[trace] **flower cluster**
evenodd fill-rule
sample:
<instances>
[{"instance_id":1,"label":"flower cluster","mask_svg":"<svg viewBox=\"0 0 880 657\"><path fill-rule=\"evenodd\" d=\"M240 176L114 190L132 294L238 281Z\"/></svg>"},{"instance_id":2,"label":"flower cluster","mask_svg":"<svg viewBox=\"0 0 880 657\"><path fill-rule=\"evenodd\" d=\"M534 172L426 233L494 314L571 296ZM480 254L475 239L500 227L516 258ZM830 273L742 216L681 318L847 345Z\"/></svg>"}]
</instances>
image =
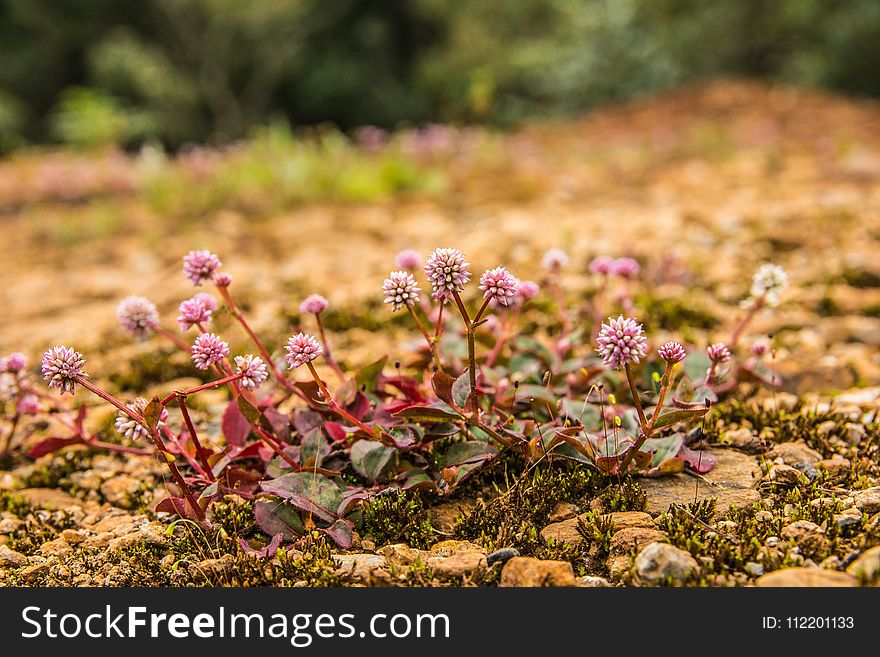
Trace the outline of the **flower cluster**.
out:
<instances>
[{"instance_id":1,"label":"flower cluster","mask_svg":"<svg viewBox=\"0 0 880 657\"><path fill-rule=\"evenodd\" d=\"M25 369L27 362L26 357L22 354L18 352L13 352L2 358L0 358L0 372L15 374L20 372Z\"/></svg>"},{"instance_id":2,"label":"flower cluster","mask_svg":"<svg viewBox=\"0 0 880 657\"><path fill-rule=\"evenodd\" d=\"M597 341L599 347L598 352L603 358L605 364L619 369L630 363L639 363L641 358L645 357L647 353L647 340L643 333L643 327L636 320L620 316L616 319L609 318L608 322L602 325Z\"/></svg>"},{"instance_id":3,"label":"flower cluster","mask_svg":"<svg viewBox=\"0 0 880 657\"><path fill-rule=\"evenodd\" d=\"M780 295L788 287L788 277L783 268L777 265L768 263L761 266L754 276L750 292L752 303L760 301L765 305L769 307L775 307L779 305Z\"/></svg>"},{"instance_id":4,"label":"flower cluster","mask_svg":"<svg viewBox=\"0 0 880 657\"><path fill-rule=\"evenodd\" d=\"M321 345L315 337L301 332L289 339L285 348L287 361L290 368L294 369L299 367L318 358L323 352Z\"/></svg>"},{"instance_id":5,"label":"flower cluster","mask_svg":"<svg viewBox=\"0 0 880 657\"><path fill-rule=\"evenodd\" d=\"M115 422L115 427L118 433L130 440L147 439L150 437L148 429L125 413L120 411L117 416ZM143 398L136 398L134 402L130 404L125 404L133 411L142 416L148 404L147 400ZM160 415L159 422L166 422L168 415L167 410L163 408Z\"/></svg>"},{"instance_id":6,"label":"flower cluster","mask_svg":"<svg viewBox=\"0 0 880 657\"><path fill-rule=\"evenodd\" d=\"M62 394L67 393L74 394L76 385L83 379L87 380L88 376L83 369L85 362L83 356L72 348L62 345L53 347L43 354L41 365L42 376L50 388L59 388Z\"/></svg>"},{"instance_id":7,"label":"flower cluster","mask_svg":"<svg viewBox=\"0 0 880 657\"><path fill-rule=\"evenodd\" d=\"M626 257L617 259L607 256L598 256L592 260L588 266L589 272L604 276L614 276L627 279L634 279L640 273L640 265L635 259Z\"/></svg>"},{"instance_id":8,"label":"flower cluster","mask_svg":"<svg viewBox=\"0 0 880 657\"><path fill-rule=\"evenodd\" d=\"M212 317L212 311L207 305L203 299L197 296L184 301L179 306L179 314L177 318L178 325L182 331L186 331L194 327L203 327L211 323Z\"/></svg>"},{"instance_id":9,"label":"flower cluster","mask_svg":"<svg viewBox=\"0 0 880 657\"><path fill-rule=\"evenodd\" d=\"M240 383L242 388L252 391L258 389L265 381L268 377L268 372L266 363L260 357L249 354L242 356L236 356L234 360L236 365L236 373L241 375Z\"/></svg>"},{"instance_id":10,"label":"flower cluster","mask_svg":"<svg viewBox=\"0 0 880 657\"><path fill-rule=\"evenodd\" d=\"M198 370L206 370L211 366L222 361L229 353L229 345L214 333L202 333L195 341L191 349L191 358Z\"/></svg>"},{"instance_id":11,"label":"flower cluster","mask_svg":"<svg viewBox=\"0 0 880 657\"><path fill-rule=\"evenodd\" d=\"M723 343L717 343L710 345L707 349L707 355L712 363L724 363L730 361L732 357L732 355L728 347Z\"/></svg>"},{"instance_id":12,"label":"flower cluster","mask_svg":"<svg viewBox=\"0 0 880 657\"><path fill-rule=\"evenodd\" d=\"M553 272L558 272L568 266L569 262L569 257L565 252L558 248L552 248L544 253L541 263L543 268Z\"/></svg>"},{"instance_id":13,"label":"flower cluster","mask_svg":"<svg viewBox=\"0 0 880 657\"><path fill-rule=\"evenodd\" d=\"M686 356L685 348L679 342L670 341L658 348L658 353L663 360L670 364L676 364L684 360Z\"/></svg>"},{"instance_id":14,"label":"flower cluster","mask_svg":"<svg viewBox=\"0 0 880 657\"><path fill-rule=\"evenodd\" d=\"M116 310L116 316L120 326L135 338L143 339L152 334L159 325L159 316L156 306L147 298L140 296L128 296L119 303Z\"/></svg>"},{"instance_id":15,"label":"flower cluster","mask_svg":"<svg viewBox=\"0 0 880 657\"><path fill-rule=\"evenodd\" d=\"M432 286L434 299L443 302L448 300L454 293L463 291L464 287L470 280L469 264L461 251L453 248L438 248L432 253L424 267L425 274Z\"/></svg>"},{"instance_id":16,"label":"flower cluster","mask_svg":"<svg viewBox=\"0 0 880 657\"><path fill-rule=\"evenodd\" d=\"M408 249L399 252L396 257L396 265L400 270L404 270L409 272L413 272L422 266L422 259L420 254L414 250Z\"/></svg>"},{"instance_id":17,"label":"flower cluster","mask_svg":"<svg viewBox=\"0 0 880 657\"><path fill-rule=\"evenodd\" d=\"M383 303L392 304L392 311L396 312L406 307L413 307L419 300L420 289L414 277L410 272L401 270L391 272L383 285L383 290L385 298Z\"/></svg>"},{"instance_id":18,"label":"flower cluster","mask_svg":"<svg viewBox=\"0 0 880 657\"><path fill-rule=\"evenodd\" d=\"M517 279L505 268L500 266L493 269L488 270L481 276L479 289L484 292L484 298L496 302L501 305L506 306L512 302L517 292L519 285Z\"/></svg>"},{"instance_id":19,"label":"flower cluster","mask_svg":"<svg viewBox=\"0 0 880 657\"><path fill-rule=\"evenodd\" d=\"M319 314L326 310L329 305L328 299L318 294L311 294L300 305L299 309L301 314Z\"/></svg>"},{"instance_id":20,"label":"flower cluster","mask_svg":"<svg viewBox=\"0 0 880 657\"><path fill-rule=\"evenodd\" d=\"M201 285L206 281L212 278L216 270L223 266L218 256L207 250L192 250L183 258L183 274L197 286Z\"/></svg>"}]
</instances>

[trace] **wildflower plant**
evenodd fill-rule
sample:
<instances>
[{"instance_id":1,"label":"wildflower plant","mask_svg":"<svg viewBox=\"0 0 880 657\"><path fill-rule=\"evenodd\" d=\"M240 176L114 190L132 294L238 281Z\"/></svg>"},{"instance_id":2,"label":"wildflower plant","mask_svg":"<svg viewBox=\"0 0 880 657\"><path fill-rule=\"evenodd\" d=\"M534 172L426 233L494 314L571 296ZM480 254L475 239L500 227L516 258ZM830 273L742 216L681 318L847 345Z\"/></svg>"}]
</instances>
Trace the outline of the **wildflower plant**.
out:
<instances>
[{"instance_id":1,"label":"wildflower plant","mask_svg":"<svg viewBox=\"0 0 880 657\"><path fill-rule=\"evenodd\" d=\"M17 427L33 415L49 411L68 433L47 437L28 452L35 457L76 444L125 454L157 454L170 472L169 495L156 509L205 523L208 503L232 491L253 503L256 522L274 542L297 541L316 529L347 548L362 505L386 489L424 489L444 496L507 451L517 452L531 465L545 459L567 459L606 473L656 475L688 469L704 473L714 465L713 458L694 449L686 429L701 420L713 403L741 380L754 381L771 348L757 341L744 361L737 357L736 340L699 349L671 339L655 345L635 313L613 315L593 326L568 326L572 320L592 313L568 313L563 305L551 345L522 328L523 311L543 293L541 285L519 279L504 265L487 269L474 281L469 260L458 248L437 248L423 262L415 252L401 252L375 295L393 312L409 314L427 349L407 372L384 356L349 373L332 358L321 318L330 303L321 295L311 295L300 303L301 316L314 318L316 333L298 329L282 344L268 345L256 333L233 297L233 282L216 254L199 249L184 257L183 274L196 288L213 284L216 295L202 291L179 304L177 322L180 331L198 330L189 341L162 327L160 309L143 297L127 297L116 310L119 325L139 341L154 335L169 339L186 353L205 383L153 397L123 400L98 385L87 373L85 356L64 344L46 350L39 367L44 384L60 392L62 400L37 385L20 353L0 359L0 396L6 419L0 458L10 450ZM117 442L108 442L85 428L86 406L67 402L83 389L116 408ZM213 388L229 396L217 430L190 409L189 399ZM603 280L617 278L636 285L640 269L635 260L595 259L588 269ZM754 308L775 306L785 282L779 272L766 270L753 288ZM557 274L572 264L562 251L545 254L551 294L559 305L567 300ZM245 349L226 340L212 320L221 310L237 321L250 342ZM329 384L322 374L331 371L340 381Z\"/></svg>"}]
</instances>

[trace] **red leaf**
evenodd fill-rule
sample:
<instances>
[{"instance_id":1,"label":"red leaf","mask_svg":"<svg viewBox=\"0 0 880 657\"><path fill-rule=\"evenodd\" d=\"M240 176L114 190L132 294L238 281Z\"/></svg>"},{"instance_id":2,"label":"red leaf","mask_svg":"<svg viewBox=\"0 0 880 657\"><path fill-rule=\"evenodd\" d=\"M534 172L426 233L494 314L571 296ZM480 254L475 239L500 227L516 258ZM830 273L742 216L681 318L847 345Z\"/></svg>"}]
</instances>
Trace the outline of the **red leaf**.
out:
<instances>
[{"instance_id":1,"label":"red leaf","mask_svg":"<svg viewBox=\"0 0 880 657\"><path fill-rule=\"evenodd\" d=\"M693 450L683 445L677 457L683 459L689 466L693 470L699 474L706 474L715 468L717 464L717 460L713 455L701 450Z\"/></svg>"},{"instance_id":2,"label":"red leaf","mask_svg":"<svg viewBox=\"0 0 880 657\"><path fill-rule=\"evenodd\" d=\"M197 516L190 509L184 498L171 496L162 500L155 506L155 512L165 512L179 515L183 518L187 518L197 520Z\"/></svg>"},{"instance_id":3,"label":"red leaf","mask_svg":"<svg viewBox=\"0 0 880 657\"><path fill-rule=\"evenodd\" d=\"M239 546L247 553L263 559L271 558L276 553L282 542L283 537L282 533L277 533L266 547L260 550L255 550L243 539L239 537Z\"/></svg>"},{"instance_id":4,"label":"red leaf","mask_svg":"<svg viewBox=\"0 0 880 657\"><path fill-rule=\"evenodd\" d=\"M244 445L247 437L250 433L251 427L247 420L241 412L236 402L233 401L228 404L223 416L221 425L223 433L228 443L233 446L240 447Z\"/></svg>"},{"instance_id":5,"label":"red leaf","mask_svg":"<svg viewBox=\"0 0 880 657\"><path fill-rule=\"evenodd\" d=\"M73 437L50 437L45 439L30 449L27 456L35 459L47 454L57 451L71 445L80 444L84 444L84 441L76 436Z\"/></svg>"}]
</instances>

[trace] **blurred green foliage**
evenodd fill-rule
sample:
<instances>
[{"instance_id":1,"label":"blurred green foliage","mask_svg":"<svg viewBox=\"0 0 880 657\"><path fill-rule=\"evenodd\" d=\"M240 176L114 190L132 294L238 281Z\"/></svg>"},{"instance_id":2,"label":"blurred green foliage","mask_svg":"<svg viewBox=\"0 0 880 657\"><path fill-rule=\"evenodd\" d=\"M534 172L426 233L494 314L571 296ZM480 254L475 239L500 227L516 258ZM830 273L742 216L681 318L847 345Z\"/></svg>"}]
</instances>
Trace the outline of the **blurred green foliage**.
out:
<instances>
[{"instance_id":1,"label":"blurred green foliage","mask_svg":"<svg viewBox=\"0 0 880 657\"><path fill-rule=\"evenodd\" d=\"M332 122L345 129L370 124L386 127L432 121L515 123L527 117L563 116L598 103L709 76L746 75L824 86L857 94L880 96L880 3L875 0L475 0L148 0L125 4L114 0L0 0L0 151L27 143L54 140L86 146L159 140L173 148L188 142L227 142L278 119L296 125Z\"/></svg>"}]
</instances>

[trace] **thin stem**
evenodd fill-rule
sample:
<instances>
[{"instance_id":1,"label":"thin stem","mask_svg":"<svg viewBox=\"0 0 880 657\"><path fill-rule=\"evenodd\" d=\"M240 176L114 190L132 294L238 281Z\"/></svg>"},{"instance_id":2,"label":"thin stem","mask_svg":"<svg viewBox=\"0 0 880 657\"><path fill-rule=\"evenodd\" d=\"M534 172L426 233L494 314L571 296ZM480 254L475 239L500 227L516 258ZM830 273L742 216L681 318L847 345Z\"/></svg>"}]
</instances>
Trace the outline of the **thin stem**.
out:
<instances>
[{"instance_id":1,"label":"thin stem","mask_svg":"<svg viewBox=\"0 0 880 657\"><path fill-rule=\"evenodd\" d=\"M441 303L439 307L435 329L435 341L439 343L440 338L442 334L443 326L443 316L444 312L445 304ZM430 316L426 311L426 315L430 318Z\"/></svg>"},{"instance_id":2,"label":"thin stem","mask_svg":"<svg viewBox=\"0 0 880 657\"><path fill-rule=\"evenodd\" d=\"M20 418L20 413L17 411L11 419L9 432L5 438L2 445L0 448L0 457L5 457L11 449L14 435L16 431Z\"/></svg>"},{"instance_id":3,"label":"thin stem","mask_svg":"<svg viewBox=\"0 0 880 657\"><path fill-rule=\"evenodd\" d=\"M673 365L667 361L666 364L666 368L661 383L661 387L658 402L657 404L649 426L648 433L652 433L660 413L663 409L668 392L672 386Z\"/></svg>"},{"instance_id":4,"label":"thin stem","mask_svg":"<svg viewBox=\"0 0 880 657\"><path fill-rule=\"evenodd\" d=\"M176 398L184 397L206 390L218 387L242 378L243 374L239 373L230 374L220 379L210 382L182 391L174 391L161 401L162 406L165 406Z\"/></svg>"},{"instance_id":5,"label":"thin stem","mask_svg":"<svg viewBox=\"0 0 880 657\"><path fill-rule=\"evenodd\" d=\"M158 429L165 435L165 437L175 444L186 461L195 471L208 478L208 474L204 470L202 465L195 459L188 452L178 436L175 435L167 425L161 424Z\"/></svg>"},{"instance_id":6,"label":"thin stem","mask_svg":"<svg viewBox=\"0 0 880 657\"><path fill-rule=\"evenodd\" d=\"M88 439L84 442L89 447L133 455L144 456L152 456L151 452L137 448L114 444L92 439Z\"/></svg>"},{"instance_id":7,"label":"thin stem","mask_svg":"<svg viewBox=\"0 0 880 657\"><path fill-rule=\"evenodd\" d=\"M648 424L645 415L638 392L635 385L628 362L624 364L624 369L634 403L640 422L643 433L647 433Z\"/></svg>"},{"instance_id":8,"label":"thin stem","mask_svg":"<svg viewBox=\"0 0 880 657\"><path fill-rule=\"evenodd\" d=\"M444 371L442 365L436 352L436 343L429 335L423 323L412 306L406 305L407 309L415 321L419 329L426 341L432 358L440 371Z\"/></svg>"},{"instance_id":9,"label":"thin stem","mask_svg":"<svg viewBox=\"0 0 880 657\"><path fill-rule=\"evenodd\" d=\"M757 314L765 305L765 300L762 296L761 298L756 299L754 304L747 314L740 323L732 334L729 347L732 349L736 347L745 330Z\"/></svg>"},{"instance_id":10,"label":"thin stem","mask_svg":"<svg viewBox=\"0 0 880 657\"><path fill-rule=\"evenodd\" d=\"M324 399L333 412L369 435L374 435L373 430L364 423L356 418L338 404L332 396L310 361L307 361L306 364L312 376L319 388ZM383 435L387 435L383 430Z\"/></svg>"},{"instance_id":11,"label":"thin stem","mask_svg":"<svg viewBox=\"0 0 880 657\"><path fill-rule=\"evenodd\" d=\"M156 333L169 340L185 351L189 352L191 350L191 346L186 343L186 342L163 327L160 326L155 329Z\"/></svg>"},{"instance_id":12,"label":"thin stem","mask_svg":"<svg viewBox=\"0 0 880 657\"><path fill-rule=\"evenodd\" d=\"M470 318L466 308L457 290L453 290L452 294L466 327L467 335L467 342L469 366L469 376L470 390L469 403L472 413L476 416L478 412L477 385L476 376L475 339L475 330L474 323Z\"/></svg>"},{"instance_id":13,"label":"thin stem","mask_svg":"<svg viewBox=\"0 0 880 657\"><path fill-rule=\"evenodd\" d=\"M186 396L179 396L178 401L179 407L185 423L188 432L196 449L196 452L203 468L210 481L216 480L206 452L199 439L186 405Z\"/></svg>"},{"instance_id":14,"label":"thin stem","mask_svg":"<svg viewBox=\"0 0 880 657\"><path fill-rule=\"evenodd\" d=\"M332 354L329 342L326 337L324 326L320 313L315 313L316 321L320 338L322 343L325 358L328 364L341 381L345 381L345 375L339 366Z\"/></svg>"},{"instance_id":15,"label":"thin stem","mask_svg":"<svg viewBox=\"0 0 880 657\"><path fill-rule=\"evenodd\" d=\"M272 436L263 429L259 427L255 427L257 433L261 440L271 448L276 454L296 471L300 471L302 469L300 465L293 460L288 454L286 454L280 446L280 443L276 443Z\"/></svg>"},{"instance_id":16,"label":"thin stem","mask_svg":"<svg viewBox=\"0 0 880 657\"><path fill-rule=\"evenodd\" d=\"M473 324L479 323L483 316L485 312L488 308L492 297L487 297L482 304L473 320Z\"/></svg>"},{"instance_id":17,"label":"thin stem","mask_svg":"<svg viewBox=\"0 0 880 657\"><path fill-rule=\"evenodd\" d=\"M93 384L87 379L78 375L75 379L77 383L105 401L109 403L127 415L133 420L149 430L149 427L146 427L146 422L143 416L129 407L121 401L101 389Z\"/></svg>"},{"instance_id":18,"label":"thin stem","mask_svg":"<svg viewBox=\"0 0 880 657\"><path fill-rule=\"evenodd\" d=\"M289 391L307 401L309 398L284 376L278 369L266 348L247 322L243 314L232 298L226 286L216 286L216 288L233 315L254 343L276 380Z\"/></svg>"}]
</instances>

